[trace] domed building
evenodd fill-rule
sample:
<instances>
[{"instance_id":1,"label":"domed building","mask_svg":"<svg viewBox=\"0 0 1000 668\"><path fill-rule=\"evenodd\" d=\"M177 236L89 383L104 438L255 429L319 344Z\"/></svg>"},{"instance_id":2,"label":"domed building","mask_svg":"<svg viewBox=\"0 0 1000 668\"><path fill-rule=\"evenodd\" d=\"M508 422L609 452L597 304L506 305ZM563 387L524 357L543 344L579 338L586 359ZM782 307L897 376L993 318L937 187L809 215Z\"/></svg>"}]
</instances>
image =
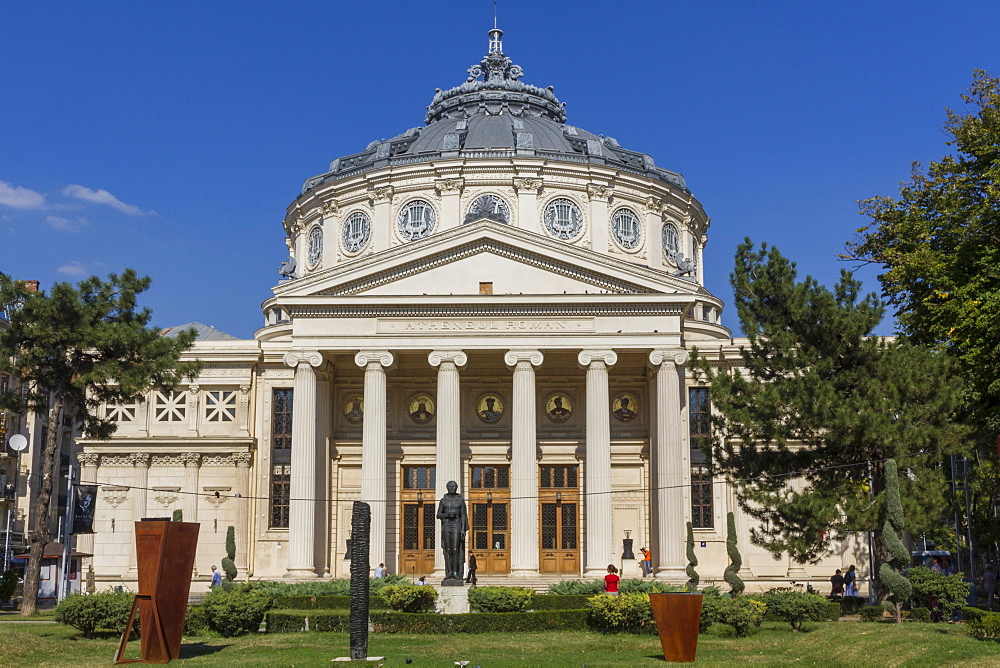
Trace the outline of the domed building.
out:
<instances>
[{"instance_id":1,"label":"domed building","mask_svg":"<svg viewBox=\"0 0 1000 668\"><path fill-rule=\"evenodd\" d=\"M704 288L702 255L710 220L680 174L657 166L652 156L623 147L615 139L571 125L553 89L523 83L523 70L503 53L500 30L490 30L488 53L459 86L435 92L422 124L333 161L326 172L308 179L282 221L289 255L272 297L262 304L265 323L252 340L200 339L188 354L204 363L197 380L133 406L107 406L120 428L109 441L82 441L82 479L102 481L93 536L80 539L100 583L134 580L131 520L183 510L184 519L203 523L196 570L203 579L223 555L226 529L235 527L239 578L347 577L352 502L364 499L372 508L370 562L413 577L444 573L435 508L449 481L456 481L470 511L466 548L476 554L481 582L516 577L539 586L545 580L604 575L610 563L638 576L639 546L651 548L655 576L684 581L686 522L693 521L703 580L719 579L726 563L725 515L737 506L723 483L712 480L701 451L691 443L707 430L708 395L686 366L692 346L713 350L723 359L737 357L730 332L719 322L723 303ZM745 577L771 581L805 577L795 566L748 544L745 517L738 512Z\"/></svg>"}]
</instances>

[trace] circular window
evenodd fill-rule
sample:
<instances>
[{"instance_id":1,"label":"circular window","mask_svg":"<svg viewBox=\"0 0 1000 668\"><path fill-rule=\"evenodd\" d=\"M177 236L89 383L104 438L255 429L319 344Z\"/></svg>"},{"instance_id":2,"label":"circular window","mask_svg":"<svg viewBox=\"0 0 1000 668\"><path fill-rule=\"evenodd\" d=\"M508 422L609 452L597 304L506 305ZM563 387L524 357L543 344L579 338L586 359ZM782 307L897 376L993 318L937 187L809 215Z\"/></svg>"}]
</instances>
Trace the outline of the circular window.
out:
<instances>
[{"instance_id":1,"label":"circular window","mask_svg":"<svg viewBox=\"0 0 1000 668\"><path fill-rule=\"evenodd\" d=\"M414 200L405 205L398 215L397 228L400 236L409 241L423 239L431 234L435 226L436 216L433 207L427 202L420 200Z\"/></svg>"},{"instance_id":2,"label":"circular window","mask_svg":"<svg viewBox=\"0 0 1000 668\"><path fill-rule=\"evenodd\" d=\"M642 239L642 228L639 218L632 210L622 208L616 211L612 217L611 226L612 235L615 241L625 250L635 250L641 245Z\"/></svg>"},{"instance_id":3,"label":"circular window","mask_svg":"<svg viewBox=\"0 0 1000 668\"><path fill-rule=\"evenodd\" d=\"M371 235L371 223L369 217L364 213L359 211L351 214L344 223L342 229L342 242L345 251L349 253L355 253L366 247Z\"/></svg>"},{"instance_id":4,"label":"circular window","mask_svg":"<svg viewBox=\"0 0 1000 668\"><path fill-rule=\"evenodd\" d=\"M679 255L680 249L679 237L677 229L672 223L663 223L661 235L662 235L663 251L665 256L672 261L676 261L677 256Z\"/></svg>"},{"instance_id":5,"label":"circular window","mask_svg":"<svg viewBox=\"0 0 1000 668\"><path fill-rule=\"evenodd\" d=\"M323 232L322 228L317 226L312 229L309 234L307 250L307 260L310 268L317 266L322 258L323 242Z\"/></svg>"},{"instance_id":6,"label":"circular window","mask_svg":"<svg viewBox=\"0 0 1000 668\"><path fill-rule=\"evenodd\" d=\"M505 224L510 224L510 213L508 205L503 199L496 195L489 194L485 194L476 198L470 206L464 222L471 222L485 218L491 220Z\"/></svg>"},{"instance_id":7,"label":"circular window","mask_svg":"<svg viewBox=\"0 0 1000 668\"><path fill-rule=\"evenodd\" d=\"M572 239L578 236L582 230L583 224L583 216L579 207L569 199L561 198L552 201L546 206L544 217L544 225L550 234L559 239L566 240Z\"/></svg>"}]
</instances>

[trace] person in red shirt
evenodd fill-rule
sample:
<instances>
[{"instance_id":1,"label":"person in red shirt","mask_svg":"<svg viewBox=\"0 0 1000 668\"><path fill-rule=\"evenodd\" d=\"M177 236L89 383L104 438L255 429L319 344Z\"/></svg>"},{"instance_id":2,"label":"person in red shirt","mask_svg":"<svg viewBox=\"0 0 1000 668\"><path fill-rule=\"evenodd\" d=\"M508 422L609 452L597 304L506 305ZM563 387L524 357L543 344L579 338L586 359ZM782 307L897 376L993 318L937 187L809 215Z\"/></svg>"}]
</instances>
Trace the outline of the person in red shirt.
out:
<instances>
[{"instance_id":1,"label":"person in red shirt","mask_svg":"<svg viewBox=\"0 0 1000 668\"><path fill-rule=\"evenodd\" d=\"M608 565L608 575L605 576L603 588L606 593L613 596L618 596L618 586L620 578L617 574L618 570L614 565Z\"/></svg>"}]
</instances>

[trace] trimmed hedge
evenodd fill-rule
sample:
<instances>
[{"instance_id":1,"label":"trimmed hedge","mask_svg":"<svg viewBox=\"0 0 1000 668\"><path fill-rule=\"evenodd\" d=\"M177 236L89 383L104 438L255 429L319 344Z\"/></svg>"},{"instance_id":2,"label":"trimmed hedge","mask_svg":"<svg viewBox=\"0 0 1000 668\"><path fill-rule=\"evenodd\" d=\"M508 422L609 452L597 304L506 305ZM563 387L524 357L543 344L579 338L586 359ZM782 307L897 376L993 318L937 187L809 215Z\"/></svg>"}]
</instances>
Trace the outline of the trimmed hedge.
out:
<instances>
[{"instance_id":1,"label":"trimmed hedge","mask_svg":"<svg viewBox=\"0 0 1000 668\"><path fill-rule=\"evenodd\" d=\"M909 612L909 618L914 621L919 622L930 622L930 610L925 607L914 607Z\"/></svg>"},{"instance_id":2,"label":"trimmed hedge","mask_svg":"<svg viewBox=\"0 0 1000 668\"><path fill-rule=\"evenodd\" d=\"M841 615L852 615L859 614L860 609L867 605L867 599L860 597L845 597L832 599L838 601L841 607Z\"/></svg>"},{"instance_id":3,"label":"trimmed hedge","mask_svg":"<svg viewBox=\"0 0 1000 668\"><path fill-rule=\"evenodd\" d=\"M376 633L423 633L427 634L450 633L532 632L537 631L588 630L587 610L550 610L540 612L514 613L437 614L433 613L402 613L390 611L374 611L368 616ZM272 610L266 614L267 633L280 633L305 631L307 618L309 631L332 631L347 632L349 628L349 614L341 611L327 610L306 611Z\"/></svg>"},{"instance_id":4,"label":"trimmed hedge","mask_svg":"<svg viewBox=\"0 0 1000 668\"><path fill-rule=\"evenodd\" d=\"M801 630L803 623L807 621L825 621L830 617L828 600L822 596L817 594L802 592L786 588L774 588L762 594L751 596L766 604L767 610L765 619L769 621L788 621L794 630Z\"/></svg>"},{"instance_id":5,"label":"trimmed hedge","mask_svg":"<svg viewBox=\"0 0 1000 668\"><path fill-rule=\"evenodd\" d=\"M400 612L417 613L434 611L434 605L439 596L437 590L429 586L401 585L392 585L382 588L381 595L392 610Z\"/></svg>"},{"instance_id":6,"label":"trimmed hedge","mask_svg":"<svg viewBox=\"0 0 1000 668\"><path fill-rule=\"evenodd\" d=\"M475 611L493 613L502 613L519 612L533 607L531 603L535 592L529 588L519 587L487 586L477 587L471 588L468 594L469 603L471 610Z\"/></svg>"},{"instance_id":7,"label":"trimmed hedge","mask_svg":"<svg viewBox=\"0 0 1000 668\"><path fill-rule=\"evenodd\" d=\"M106 630L123 634L133 603L134 595L127 592L106 592L86 595L72 592L56 606L55 622L72 626L80 631L87 638L94 638L96 630ZM137 613L132 633L139 633L139 616Z\"/></svg>"},{"instance_id":8,"label":"trimmed hedge","mask_svg":"<svg viewBox=\"0 0 1000 668\"><path fill-rule=\"evenodd\" d=\"M983 612L977 618L966 620L966 626L970 635L981 640L995 640L1000 639L1000 613L992 612Z\"/></svg>"},{"instance_id":9,"label":"trimmed hedge","mask_svg":"<svg viewBox=\"0 0 1000 668\"><path fill-rule=\"evenodd\" d=\"M350 596L330 595L328 596L276 596L271 609L290 610L350 610ZM369 599L369 610L389 610L387 603L379 596L372 595Z\"/></svg>"},{"instance_id":10,"label":"trimmed hedge","mask_svg":"<svg viewBox=\"0 0 1000 668\"><path fill-rule=\"evenodd\" d=\"M871 606L864 606L858 611L862 622L873 622L882 618L886 612L884 607L880 605L875 605Z\"/></svg>"},{"instance_id":11,"label":"trimmed hedge","mask_svg":"<svg viewBox=\"0 0 1000 668\"><path fill-rule=\"evenodd\" d=\"M580 595L535 594L531 602L532 608L537 611L542 610L574 610L585 609L587 605L588 596Z\"/></svg>"}]
</instances>

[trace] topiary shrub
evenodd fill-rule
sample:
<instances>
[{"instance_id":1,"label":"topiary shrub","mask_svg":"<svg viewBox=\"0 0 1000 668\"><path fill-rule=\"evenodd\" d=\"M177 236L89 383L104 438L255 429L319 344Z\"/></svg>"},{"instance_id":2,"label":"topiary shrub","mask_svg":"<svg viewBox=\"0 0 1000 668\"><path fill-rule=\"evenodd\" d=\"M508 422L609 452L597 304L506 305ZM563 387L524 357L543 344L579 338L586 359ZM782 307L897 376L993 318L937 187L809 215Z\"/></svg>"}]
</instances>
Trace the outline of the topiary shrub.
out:
<instances>
[{"instance_id":1,"label":"topiary shrub","mask_svg":"<svg viewBox=\"0 0 1000 668\"><path fill-rule=\"evenodd\" d=\"M520 587L483 586L470 589L469 594L470 609L482 612L518 612L530 608L534 593L531 589Z\"/></svg>"},{"instance_id":2,"label":"topiary shrub","mask_svg":"<svg viewBox=\"0 0 1000 668\"><path fill-rule=\"evenodd\" d=\"M274 596L271 609L304 610L350 610L350 596ZM381 596L369 596L369 610L385 610L389 607Z\"/></svg>"},{"instance_id":3,"label":"topiary shrub","mask_svg":"<svg viewBox=\"0 0 1000 668\"><path fill-rule=\"evenodd\" d=\"M177 509L172 512L172 522L183 522L183 513L182 509Z\"/></svg>"},{"instance_id":4,"label":"topiary shrub","mask_svg":"<svg viewBox=\"0 0 1000 668\"><path fill-rule=\"evenodd\" d=\"M234 562L236 554L235 533L235 528L230 525L227 529L225 544L227 556L221 560L221 565L227 581L234 581L237 576L237 569Z\"/></svg>"},{"instance_id":5,"label":"topiary shrub","mask_svg":"<svg viewBox=\"0 0 1000 668\"><path fill-rule=\"evenodd\" d=\"M730 594L734 596L741 594L745 588L745 584L738 575L740 569L742 564L742 559L738 549L734 513L730 511L727 515L727 551L730 563L726 568L724 572L724 580L731 586Z\"/></svg>"},{"instance_id":6,"label":"topiary shrub","mask_svg":"<svg viewBox=\"0 0 1000 668\"><path fill-rule=\"evenodd\" d=\"M913 605L930 609L935 599L939 609L947 616L960 607L964 606L970 592L970 584L965 582L961 574L947 575L926 567L918 566L908 570L906 576L912 588L911 600Z\"/></svg>"},{"instance_id":7,"label":"topiary shrub","mask_svg":"<svg viewBox=\"0 0 1000 668\"><path fill-rule=\"evenodd\" d=\"M899 536L903 534L904 528L903 512L899 494L897 466L893 458L885 461L885 490L887 509L887 518L882 531L882 542L890 556L889 562L880 565L879 576L882 582L893 595L895 619L898 624L902 621L902 606L910 599L912 587L909 581L902 573L910 561L910 553L902 543Z\"/></svg>"},{"instance_id":8,"label":"topiary shrub","mask_svg":"<svg viewBox=\"0 0 1000 668\"><path fill-rule=\"evenodd\" d=\"M873 622L882 618L886 612L882 605L872 605L870 606L864 606L858 611L861 621L866 622Z\"/></svg>"},{"instance_id":9,"label":"topiary shrub","mask_svg":"<svg viewBox=\"0 0 1000 668\"><path fill-rule=\"evenodd\" d=\"M820 595L801 592L789 589L773 589L759 596L766 605L768 618L777 621L785 621L789 622L793 630L800 630L804 621L823 621L829 618L828 607L829 600Z\"/></svg>"},{"instance_id":10,"label":"topiary shrub","mask_svg":"<svg viewBox=\"0 0 1000 668\"><path fill-rule=\"evenodd\" d=\"M689 578L686 585L690 592L697 592L697 588L700 581L700 577L695 568L698 564L698 560L694 548L693 524L690 521L686 523L687 533L687 540L686 555L688 560L688 564L686 568L686 573Z\"/></svg>"},{"instance_id":11,"label":"topiary shrub","mask_svg":"<svg viewBox=\"0 0 1000 668\"><path fill-rule=\"evenodd\" d=\"M717 588L706 588L702 593L703 597L699 627L699 633L705 633L714 624L719 621L719 614L723 605L723 599L719 593ZM709 589L714 589L714 592L710 592Z\"/></svg>"},{"instance_id":12,"label":"topiary shrub","mask_svg":"<svg viewBox=\"0 0 1000 668\"><path fill-rule=\"evenodd\" d=\"M578 595L588 597L603 593L602 581L564 580L549 586L549 594L562 595Z\"/></svg>"},{"instance_id":13,"label":"topiary shrub","mask_svg":"<svg viewBox=\"0 0 1000 668\"><path fill-rule=\"evenodd\" d=\"M234 637L257 632L266 612L272 601L272 597L264 592L244 585L235 587L231 592L214 590L207 595L202 604L208 616L210 628L225 637Z\"/></svg>"},{"instance_id":14,"label":"topiary shrub","mask_svg":"<svg viewBox=\"0 0 1000 668\"><path fill-rule=\"evenodd\" d=\"M739 596L734 598L721 598L721 605L717 614L718 621L732 627L735 631L737 637L744 637L759 629L767 612L767 605L761 601L746 597Z\"/></svg>"},{"instance_id":15,"label":"topiary shrub","mask_svg":"<svg viewBox=\"0 0 1000 668\"><path fill-rule=\"evenodd\" d=\"M644 593L622 593L617 596L598 595L588 599L590 626L596 630L606 633L655 633L655 626L648 594Z\"/></svg>"},{"instance_id":16,"label":"topiary shrub","mask_svg":"<svg viewBox=\"0 0 1000 668\"><path fill-rule=\"evenodd\" d=\"M110 591L89 595L85 595L74 593L69 595L57 605L55 621L79 629L86 638L94 638L97 630L111 631L119 634L124 632L131 609L134 597L131 593ZM132 631L137 634L139 621L138 614Z\"/></svg>"},{"instance_id":17,"label":"topiary shrub","mask_svg":"<svg viewBox=\"0 0 1000 668\"><path fill-rule=\"evenodd\" d=\"M571 595L535 594L531 602L532 609L537 611L544 610L575 610L586 609L588 596L576 595Z\"/></svg>"},{"instance_id":18,"label":"topiary shrub","mask_svg":"<svg viewBox=\"0 0 1000 668\"><path fill-rule=\"evenodd\" d=\"M851 596L851 597L844 596L840 601L842 615L850 615L859 614L859 610L867 604L865 598Z\"/></svg>"},{"instance_id":19,"label":"topiary shrub","mask_svg":"<svg viewBox=\"0 0 1000 668\"><path fill-rule=\"evenodd\" d=\"M384 587L380 590L380 595L391 609L399 612L416 613L434 610L434 604L438 597L438 593L433 587L427 586L403 585L391 585Z\"/></svg>"},{"instance_id":20,"label":"topiary shrub","mask_svg":"<svg viewBox=\"0 0 1000 668\"><path fill-rule=\"evenodd\" d=\"M826 603L826 618L830 621L837 621L842 614L842 607L840 602L827 600Z\"/></svg>"},{"instance_id":21,"label":"topiary shrub","mask_svg":"<svg viewBox=\"0 0 1000 668\"><path fill-rule=\"evenodd\" d=\"M917 622L930 622L930 610L925 607L915 607L910 609L910 619Z\"/></svg>"},{"instance_id":22,"label":"topiary shrub","mask_svg":"<svg viewBox=\"0 0 1000 668\"><path fill-rule=\"evenodd\" d=\"M188 605L186 612L184 621L183 634L187 636L196 636L205 635L210 629L208 613L205 607L199 604Z\"/></svg>"},{"instance_id":23,"label":"topiary shrub","mask_svg":"<svg viewBox=\"0 0 1000 668\"><path fill-rule=\"evenodd\" d=\"M669 584L651 579L635 579L619 580L619 592L624 593L680 593L689 591L686 586Z\"/></svg>"}]
</instances>

